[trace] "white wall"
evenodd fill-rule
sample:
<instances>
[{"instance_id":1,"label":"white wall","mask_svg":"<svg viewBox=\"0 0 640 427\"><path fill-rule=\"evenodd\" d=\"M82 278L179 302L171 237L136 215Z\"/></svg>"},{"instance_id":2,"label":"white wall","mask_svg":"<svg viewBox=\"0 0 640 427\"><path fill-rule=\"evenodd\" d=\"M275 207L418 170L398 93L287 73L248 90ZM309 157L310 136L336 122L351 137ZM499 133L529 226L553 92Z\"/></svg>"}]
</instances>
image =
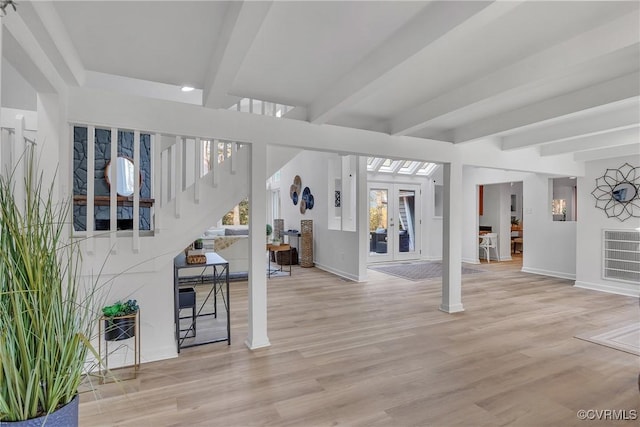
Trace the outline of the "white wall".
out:
<instances>
[{"instance_id":1,"label":"white wall","mask_svg":"<svg viewBox=\"0 0 640 427\"><path fill-rule=\"evenodd\" d=\"M2 107L25 110L36 111L37 107L36 96L36 91L18 72L5 58L2 58L1 69L2 69L1 78L1 91L2 95L1 99Z\"/></svg>"},{"instance_id":2,"label":"white wall","mask_svg":"<svg viewBox=\"0 0 640 427\"><path fill-rule=\"evenodd\" d=\"M329 165L333 162L340 161L340 156L334 154L309 151L302 151L281 169L280 174L281 204L281 217L284 221L284 228L301 230L300 221L304 219L313 219L313 231L314 235L313 254L314 262L317 267L353 280L362 280L359 276L358 256L359 246L357 232L330 230L328 226L328 210L334 208L334 199L328 200ZM307 210L304 214L300 213L300 202L295 206L289 196L289 188L296 174L300 176L302 181L302 188L309 187L315 203L313 209Z\"/></svg>"},{"instance_id":3,"label":"white wall","mask_svg":"<svg viewBox=\"0 0 640 427\"><path fill-rule=\"evenodd\" d=\"M640 166L640 158L630 158L626 157L590 162L586 163L586 175L578 180L578 189L577 194L578 202L577 241L577 266L575 286L626 295L640 296L640 284L616 281L602 278L602 229L633 230L640 227L640 218L631 218L623 222L615 218L607 218L604 211L595 207L595 199L591 194L596 184L596 179L604 174L607 168L617 169L627 162L636 167Z\"/></svg>"},{"instance_id":4,"label":"white wall","mask_svg":"<svg viewBox=\"0 0 640 427\"><path fill-rule=\"evenodd\" d=\"M575 279L576 269L576 222L553 221L551 212L552 188L552 181L548 175L530 174L524 180L523 185L524 209L523 232L523 271L570 279Z\"/></svg>"}]
</instances>

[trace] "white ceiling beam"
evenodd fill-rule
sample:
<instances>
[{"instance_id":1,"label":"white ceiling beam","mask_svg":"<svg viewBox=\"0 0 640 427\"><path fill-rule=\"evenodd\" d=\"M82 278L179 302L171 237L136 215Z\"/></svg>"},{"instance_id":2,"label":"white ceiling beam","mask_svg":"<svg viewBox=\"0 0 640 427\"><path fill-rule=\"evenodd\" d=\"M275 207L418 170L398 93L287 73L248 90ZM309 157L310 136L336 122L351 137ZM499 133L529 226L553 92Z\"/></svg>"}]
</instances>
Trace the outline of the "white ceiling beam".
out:
<instances>
[{"instance_id":1,"label":"white ceiling beam","mask_svg":"<svg viewBox=\"0 0 640 427\"><path fill-rule=\"evenodd\" d=\"M254 41L256 36L272 5L272 1L243 2L230 2L223 24L218 42L213 53L211 62L206 74L204 90L204 106L210 108L227 108L239 99L228 94L233 84L236 75Z\"/></svg>"},{"instance_id":2,"label":"white ceiling beam","mask_svg":"<svg viewBox=\"0 0 640 427\"><path fill-rule=\"evenodd\" d=\"M640 124L638 126L626 129L595 135L587 136L569 140L561 141L544 145L540 147L540 156L549 156L583 151L596 150L633 144L640 144Z\"/></svg>"},{"instance_id":3,"label":"white ceiling beam","mask_svg":"<svg viewBox=\"0 0 640 427\"><path fill-rule=\"evenodd\" d=\"M636 72L615 79L539 102L517 109L483 119L458 128L453 131L453 142L464 142L499 134L507 131L522 130L542 122L551 121L558 117L576 114L605 105L621 102L625 102L640 95L640 73Z\"/></svg>"},{"instance_id":4,"label":"white ceiling beam","mask_svg":"<svg viewBox=\"0 0 640 427\"><path fill-rule=\"evenodd\" d=\"M39 92L52 92L63 93L66 87L66 83L59 73L57 69L19 13L10 13L6 16L2 17L2 23L15 42L15 46L9 45L8 40L3 40L3 48L11 46L11 49L3 49L3 55L9 58L13 58L12 63L19 73ZM17 52L18 49L23 52Z\"/></svg>"},{"instance_id":5,"label":"white ceiling beam","mask_svg":"<svg viewBox=\"0 0 640 427\"><path fill-rule=\"evenodd\" d=\"M396 135L407 135L428 126L435 120L468 108L473 105L492 98L505 95L512 91L520 91L524 87L535 87L539 82L561 75L571 74L574 67L605 55L640 43L640 37L637 26L638 17L636 13L627 15L547 49L530 56L522 60L483 76L468 84L457 88L410 110L397 115L391 120L390 133Z\"/></svg>"},{"instance_id":6,"label":"white ceiling beam","mask_svg":"<svg viewBox=\"0 0 640 427\"><path fill-rule=\"evenodd\" d=\"M583 162L599 160L611 158L626 157L634 164L640 164L640 146L637 142L632 144L621 146L596 150L577 152L573 155L575 161L579 161Z\"/></svg>"},{"instance_id":7,"label":"white ceiling beam","mask_svg":"<svg viewBox=\"0 0 640 427\"><path fill-rule=\"evenodd\" d=\"M634 104L622 109L615 109L597 114L587 114L534 129L519 134L502 137L502 150L511 150L558 141L600 134L637 127L640 120L640 109L636 99Z\"/></svg>"},{"instance_id":8,"label":"white ceiling beam","mask_svg":"<svg viewBox=\"0 0 640 427\"><path fill-rule=\"evenodd\" d=\"M51 58L54 62L67 83L75 85L84 85L86 76L85 70L78 53L56 10L53 5L53 2L39 1L30 3L39 18L60 55L58 55L62 63L57 63L56 58ZM20 6L21 10L26 4Z\"/></svg>"},{"instance_id":9,"label":"white ceiling beam","mask_svg":"<svg viewBox=\"0 0 640 427\"><path fill-rule=\"evenodd\" d=\"M377 49L368 55L348 73L342 77L318 98L308 105L309 121L316 124L326 123L346 109L373 93L393 80L400 71L414 66L414 61L421 61L426 57L437 57L436 52L443 50L454 40L464 39L478 29L490 24L493 20L517 7L521 2L459 2L454 9L444 2L433 2Z\"/></svg>"},{"instance_id":10,"label":"white ceiling beam","mask_svg":"<svg viewBox=\"0 0 640 427\"><path fill-rule=\"evenodd\" d=\"M502 169L506 165L515 170L552 174L575 175L584 175L584 165L561 156L540 157L535 149L523 152L504 152L494 145L483 143L457 145L445 142L406 136L396 136L375 132L329 125L316 125L304 121L284 119L254 114L248 114L222 109L213 109L192 105L111 92L93 90L80 87L69 87L67 118L68 122L92 123L122 128L141 129L154 133L212 138L248 143L275 145L302 149L389 158L395 158L444 163L455 160L467 165Z\"/></svg>"}]
</instances>

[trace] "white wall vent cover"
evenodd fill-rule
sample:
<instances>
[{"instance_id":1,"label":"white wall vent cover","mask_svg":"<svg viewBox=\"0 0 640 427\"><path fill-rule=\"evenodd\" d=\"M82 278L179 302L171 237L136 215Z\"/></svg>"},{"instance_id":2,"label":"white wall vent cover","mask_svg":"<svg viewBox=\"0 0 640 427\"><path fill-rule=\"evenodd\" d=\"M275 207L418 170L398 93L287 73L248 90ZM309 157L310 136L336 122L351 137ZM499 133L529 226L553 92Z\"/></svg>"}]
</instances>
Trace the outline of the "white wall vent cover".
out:
<instances>
[{"instance_id":1,"label":"white wall vent cover","mask_svg":"<svg viewBox=\"0 0 640 427\"><path fill-rule=\"evenodd\" d=\"M640 284L640 231L612 230L603 230L603 278Z\"/></svg>"}]
</instances>

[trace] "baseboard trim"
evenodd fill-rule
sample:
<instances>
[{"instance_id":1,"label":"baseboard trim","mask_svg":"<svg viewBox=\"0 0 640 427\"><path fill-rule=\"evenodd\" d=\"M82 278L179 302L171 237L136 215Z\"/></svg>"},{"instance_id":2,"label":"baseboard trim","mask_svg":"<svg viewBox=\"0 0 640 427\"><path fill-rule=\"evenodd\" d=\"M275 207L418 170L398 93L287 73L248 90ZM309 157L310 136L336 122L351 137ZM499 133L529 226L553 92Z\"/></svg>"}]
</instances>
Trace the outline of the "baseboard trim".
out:
<instances>
[{"instance_id":1,"label":"baseboard trim","mask_svg":"<svg viewBox=\"0 0 640 427\"><path fill-rule=\"evenodd\" d=\"M141 357L141 363L145 363L163 360L174 358L178 357L177 349L175 345L171 346L150 350L145 350L145 354L151 354L153 357Z\"/></svg>"},{"instance_id":2,"label":"baseboard trim","mask_svg":"<svg viewBox=\"0 0 640 427\"><path fill-rule=\"evenodd\" d=\"M353 281L360 282L365 280L367 279L361 279L359 276L329 267L328 266L317 263L315 263L315 267L319 269L327 272L344 278Z\"/></svg>"},{"instance_id":3,"label":"baseboard trim","mask_svg":"<svg viewBox=\"0 0 640 427\"><path fill-rule=\"evenodd\" d=\"M591 290L608 293L640 298L640 287L634 290L613 285L602 284L579 281L575 281L574 287Z\"/></svg>"},{"instance_id":4,"label":"baseboard trim","mask_svg":"<svg viewBox=\"0 0 640 427\"><path fill-rule=\"evenodd\" d=\"M475 258L476 259L470 258L463 258L462 261L463 263L474 264L480 264L480 263L479 259Z\"/></svg>"},{"instance_id":5,"label":"baseboard trim","mask_svg":"<svg viewBox=\"0 0 640 427\"><path fill-rule=\"evenodd\" d=\"M547 276L560 278L562 279L575 280L575 274L566 273L562 272L558 272L540 269L527 267L523 267L521 271L527 273L542 275Z\"/></svg>"}]
</instances>

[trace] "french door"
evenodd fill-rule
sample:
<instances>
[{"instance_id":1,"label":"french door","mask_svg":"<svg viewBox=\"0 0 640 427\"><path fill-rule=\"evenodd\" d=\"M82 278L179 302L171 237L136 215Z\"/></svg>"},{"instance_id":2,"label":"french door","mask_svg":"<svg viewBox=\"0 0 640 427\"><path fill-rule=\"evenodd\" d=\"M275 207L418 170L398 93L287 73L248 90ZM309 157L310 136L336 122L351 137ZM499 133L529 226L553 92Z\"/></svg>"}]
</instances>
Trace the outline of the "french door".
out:
<instances>
[{"instance_id":1,"label":"french door","mask_svg":"<svg viewBox=\"0 0 640 427\"><path fill-rule=\"evenodd\" d=\"M369 262L380 262L420 258L420 220L421 216L420 189L419 185L407 184L379 183L370 182L368 186L369 230Z\"/></svg>"}]
</instances>

